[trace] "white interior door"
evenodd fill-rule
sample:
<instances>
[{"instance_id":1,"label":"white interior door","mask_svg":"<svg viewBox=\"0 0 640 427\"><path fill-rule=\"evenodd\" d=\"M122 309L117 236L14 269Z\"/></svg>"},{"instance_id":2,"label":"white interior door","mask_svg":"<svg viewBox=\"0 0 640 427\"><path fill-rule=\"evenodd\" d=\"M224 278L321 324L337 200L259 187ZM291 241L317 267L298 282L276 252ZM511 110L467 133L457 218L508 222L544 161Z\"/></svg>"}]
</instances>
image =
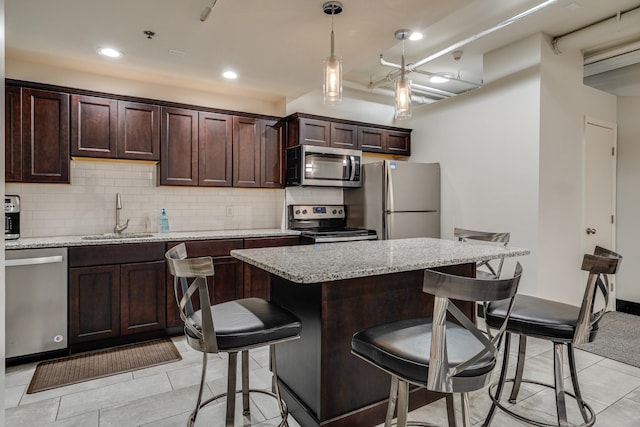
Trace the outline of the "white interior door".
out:
<instances>
[{"instance_id":1,"label":"white interior door","mask_svg":"<svg viewBox=\"0 0 640 427\"><path fill-rule=\"evenodd\" d=\"M585 175L584 208L584 222L583 247L584 253L592 253L596 245L615 250L616 161L616 155L617 127L615 123L606 122L586 117L585 123L585 146L584 169ZM609 310L615 310L615 289L614 278L610 277L610 288Z\"/></svg>"}]
</instances>

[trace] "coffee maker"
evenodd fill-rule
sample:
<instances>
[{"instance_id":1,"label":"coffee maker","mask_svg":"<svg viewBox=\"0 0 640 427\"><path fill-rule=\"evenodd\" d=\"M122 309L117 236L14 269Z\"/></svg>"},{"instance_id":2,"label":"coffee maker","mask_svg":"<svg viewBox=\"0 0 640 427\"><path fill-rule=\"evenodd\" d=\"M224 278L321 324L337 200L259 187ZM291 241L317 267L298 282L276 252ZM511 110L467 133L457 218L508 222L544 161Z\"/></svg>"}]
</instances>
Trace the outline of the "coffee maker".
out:
<instances>
[{"instance_id":1,"label":"coffee maker","mask_svg":"<svg viewBox=\"0 0 640 427\"><path fill-rule=\"evenodd\" d=\"M20 197L16 195L5 195L5 240L16 239L20 238Z\"/></svg>"}]
</instances>

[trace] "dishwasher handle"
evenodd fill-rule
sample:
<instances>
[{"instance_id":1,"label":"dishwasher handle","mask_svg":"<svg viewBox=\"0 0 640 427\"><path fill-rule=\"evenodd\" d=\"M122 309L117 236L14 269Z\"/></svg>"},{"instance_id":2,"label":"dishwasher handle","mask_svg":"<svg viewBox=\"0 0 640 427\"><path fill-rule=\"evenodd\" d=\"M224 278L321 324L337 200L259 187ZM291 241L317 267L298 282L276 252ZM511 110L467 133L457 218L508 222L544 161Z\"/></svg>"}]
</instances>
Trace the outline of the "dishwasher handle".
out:
<instances>
[{"instance_id":1,"label":"dishwasher handle","mask_svg":"<svg viewBox=\"0 0 640 427\"><path fill-rule=\"evenodd\" d=\"M50 256L30 258L25 258L9 260L5 260L5 267L24 266L33 265L50 264L63 262L63 256L59 255L54 256Z\"/></svg>"}]
</instances>

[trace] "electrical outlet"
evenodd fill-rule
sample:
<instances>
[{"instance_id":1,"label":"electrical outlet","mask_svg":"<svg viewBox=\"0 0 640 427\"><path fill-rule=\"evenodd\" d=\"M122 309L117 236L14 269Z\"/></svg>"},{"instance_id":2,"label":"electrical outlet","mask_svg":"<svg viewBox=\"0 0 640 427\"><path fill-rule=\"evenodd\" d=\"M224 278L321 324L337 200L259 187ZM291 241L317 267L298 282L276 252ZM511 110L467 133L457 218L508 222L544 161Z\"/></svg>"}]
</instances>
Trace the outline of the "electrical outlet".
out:
<instances>
[{"instance_id":1,"label":"electrical outlet","mask_svg":"<svg viewBox=\"0 0 640 427\"><path fill-rule=\"evenodd\" d=\"M233 216L233 207L228 206L226 209L226 216L229 217Z\"/></svg>"}]
</instances>

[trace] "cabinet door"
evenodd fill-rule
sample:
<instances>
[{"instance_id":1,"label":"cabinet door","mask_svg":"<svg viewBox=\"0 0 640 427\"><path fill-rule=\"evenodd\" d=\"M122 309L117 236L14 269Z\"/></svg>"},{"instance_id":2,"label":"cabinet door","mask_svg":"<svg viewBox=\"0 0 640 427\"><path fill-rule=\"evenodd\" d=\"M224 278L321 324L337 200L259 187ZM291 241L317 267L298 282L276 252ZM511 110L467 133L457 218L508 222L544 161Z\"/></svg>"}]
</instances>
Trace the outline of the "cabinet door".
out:
<instances>
[{"instance_id":1,"label":"cabinet door","mask_svg":"<svg viewBox=\"0 0 640 427\"><path fill-rule=\"evenodd\" d=\"M5 181L10 182L18 182L22 180L22 126L21 91L20 87L6 86L5 93Z\"/></svg>"},{"instance_id":2,"label":"cabinet door","mask_svg":"<svg viewBox=\"0 0 640 427\"><path fill-rule=\"evenodd\" d=\"M410 148L411 136L409 132L393 131L389 130L387 133L385 152L391 154L403 155L407 156L410 155Z\"/></svg>"},{"instance_id":3,"label":"cabinet door","mask_svg":"<svg viewBox=\"0 0 640 427\"><path fill-rule=\"evenodd\" d=\"M357 129L357 125L353 125L338 123L331 123L331 146L333 147L349 149L358 149Z\"/></svg>"},{"instance_id":4,"label":"cabinet door","mask_svg":"<svg viewBox=\"0 0 640 427\"><path fill-rule=\"evenodd\" d=\"M249 264L243 263L244 268L243 275L243 294L244 298L255 297L270 300L270 273ZM298 245L300 241L298 236L288 236L286 237L258 238L248 238L244 240L244 246L246 249Z\"/></svg>"},{"instance_id":5,"label":"cabinet door","mask_svg":"<svg viewBox=\"0 0 640 427\"><path fill-rule=\"evenodd\" d=\"M298 118L299 140L299 144L306 144L324 146L331 146L331 122L308 118Z\"/></svg>"},{"instance_id":6,"label":"cabinet door","mask_svg":"<svg viewBox=\"0 0 640 427\"><path fill-rule=\"evenodd\" d=\"M233 186L238 187L260 187L260 143L259 120L252 118L233 116Z\"/></svg>"},{"instance_id":7,"label":"cabinet door","mask_svg":"<svg viewBox=\"0 0 640 427\"><path fill-rule=\"evenodd\" d=\"M192 110L163 107L161 111L161 139L160 184L167 185L195 186L198 182L198 112Z\"/></svg>"},{"instance_id":8,"label":"cabinet door","mask_svg":"<svg viewBox=\"0 0 640 427\"><path fill-rule=\"evenodd\" d=\"M118 124L117 157L124 159L146 160L155 161L160 160L160 136L159 107L155 105L131 102L127 101L118 101Z\"/></svg>"},{"instance_id":9,"label":"cabinet door","mask_svg":"<svg viewBox=\"0 0 640 427\"><path fill-rule=\"evenodd\" d=\"M213 258L215 274L214 278L213 297L213 303L216 304L237 299L243 298L243 262L231 256L219 256Z\"/></svg>"},{"instance_id":10,"label":"cabinet door","mask_svg":"<svg viewBox=\"0 0 640 427\"><path fill-rule=\"evenodd\" d=\"M198 173L198 184L201 186L231 186L233 177L232 172L232 148L233 116L213 113L199 112L199 123L198 130L199 134L198 151L198 160L199 164Z\"/></svg>"},{"instance_id":11,"label":"cabinet door","mask_svg":"<svg viewBox=\"0 0 640 427\"><path fill-rule=\"evenodd\" d=\"M23 178L23 182L40 182L69 183L69 166L70 162L69 151L69 94L24 88L22 92L22 96Z\"/></svg>"},{"instance_id":12,"label":"cabinet door","mask_svg":"<svg viewBox=\"0 0 640 427\"><path fill-rule=\"evenodd\" d=\"M70 344L78 343L119 336L119 329L120 321L120 269L118 265L108 265L104 266L69 268L69 340Z\"/></svg>"},{"instance_id":13,"label":"cabinet door","mask_svg":"<svg viewBox=\"0 0 640 427\"><path fill-rule=\"evenodd\" d=\"M386 132L382 129L359 126L358 129L358 141L361 150L371 152L384 152L384 147L386 135Z\"/></svg>"},{"instance_id":14,"label":"cabinet door","mask_svg":"<svg viewBox=\"0 0 640 427\"><path fill-rule=\"evenodd\" d=\"M123 264L120 267L120 298L121 320L120 327L121 335L151 331L164 328L166 323L165 264L163 260L154 262Z\"/></svg>"},{"instance_id":15,"label":"cabinet door","mask_svg":"<svg viewBox=\"0 0 640 427\"><path fill-rule=\"evenodd\" d=\"M215 280L215 292L214 288L214 279L210 278L208 282L210 296L214 304L242 297L242 262L229 256L231 249L243 249L243 239L226 239L222 240L185 241L188 257L212 256L214 262ZM167 270L166 278L167 294L167 327L171 328L183 325L177 305L174 288L174 279ZM180 242L171 242L166 245L168 250ZM194 309L199 309L199 305L195 304ZM179 292L178 298L182 296Z\"/></svg>"},{"instance_id":16,"label":"cabinet door","mask_svg":"<svg viewBox=\"0 0 640 427\"><path fill-rule=\"evenodd\" d=\"M106 98L77 95L71 95L71 155L104 158L116 158L117 127L117 101Z\"/></svg>"},{"instance_id":17,"label":"cabinet door","mask_svg":"<svg viewBox=\"0 0 640 427\"><path fill-rule=\"evenodd\" d=\"M260 157L261 161L260 168L260 186L264 188L284 188L284 158L282 122L271 120L261 120L260 133L261 137L260 150Z\"/></svg>"}]
</instances>

